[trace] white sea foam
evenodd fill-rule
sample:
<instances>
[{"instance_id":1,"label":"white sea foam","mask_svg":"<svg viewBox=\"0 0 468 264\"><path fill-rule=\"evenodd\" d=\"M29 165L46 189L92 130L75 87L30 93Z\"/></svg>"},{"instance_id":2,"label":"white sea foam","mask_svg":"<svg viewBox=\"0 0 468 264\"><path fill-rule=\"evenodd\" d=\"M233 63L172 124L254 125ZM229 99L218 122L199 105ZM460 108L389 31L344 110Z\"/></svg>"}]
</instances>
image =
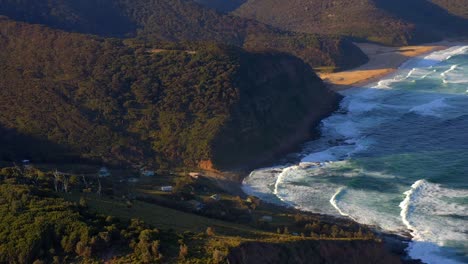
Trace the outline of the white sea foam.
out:
<instances>
[{"instance_id":1,"label":"white sea foam","mask_svg":"<svg viewBox=\"0 0 468 264\"><path fill-rule=\"evenodd\" d=\"M266 200L294 206L301 209L321 213L349 217L361 223L377 225L387 230L399 232L404 229L410 229L414 238L408 249L410 256L421 259L428 263L457 263L455 260L445 257L446 249L441 247L467 241L468 228L462 217L468 217L468 207L449 200L453 198L462 199L468 195L465 191L458 191L441 187L423 180L415 182L409 191L405 191L405 198L398 208L399 194L408 187L402 183L402 179L385 171L368 171L357 166L361 161L359 157L367 158L366 148L372 150L372 144L379 144L378 137L373 138L372 133L387 133L376 126L402 118L415 118L410 115L404 116L409 110L422 116L433 116L440 117L447 110L458 106L454 100L449 101L446 95L440 99L440 94L448 92L451 83L463 83L468 79L464 70L465 65L453 57L468 51L468 47L455 47L431 54L422 59L411 60L397 74L377 84L377 88L387 88L386 90L378 89L351 89L343 92L345 97L341 105L342 111L324 120L321 127L322 139L310 143L300 162L296 165L261 169L252 173L244 182L246 192L260 197ZM376 183L391 181L392 190L381 191L369 189L356 189L346 183L354 181L362 176L377 178ZM430 92L432 80L438 85L442 78L449 84L434 89L444 89L437 94ZM428 87L420 87L409 82L427 78L424 82ZM466 91L459 86L450 93ZM409 84L410 93L406 90L405 83ZM353 156L361 152L365 152L360 156ZM452 65L456 60L457 66Z\"/></svg>"},{"instance_id":2,"label":"white sea foam","mask_svg":"<svg viewBox=\"0 0 468 264\"><path fill-rule=\"evenodd\" d=\"M452 215L467 216L468 212L468 207L450 201L449 198L465 197L468 195L468 191L460 191L444 188L439 185L430 183L424 180L418 180L410 187L412 188L404 193L405 198L400 205L401 211L400 215L403 222L411 232L413 239L408 248L408 253L412 258L419 259L428 264L449 263L461 263L459 261L445 257L443 248L449 241L462 241L466 240L467 225L461 220L456 220L447 216Z\"/></svg>"},{"instance_id":3,"label":"white sea foam","mask_svg":"<svg viewBox=\"0 0 468 264\"><path fill-rule=\"evenodd\" d=\"M440 74L442 77L446 77L447 74L455 70L456 68L457 70L458 65L452 65L449 69Z\"/></svg>"},{"instance_id":4,"label":"white sea foam","mask_svg":"<svg viewBox=\"0 0 468 264\"><path fill-rule=\"evenodd\" d=\"M419 67L426 67L433 66L443 61L451 59L452 57L457 55L466 53L468 50L468 46L455 46L441 51L440 51L432 53L424 58L424 59L418 62L417 65Z\"/></svg>"},{"instance_id":5,"label":"white sea foam","mask_svg":"<svg viewBox=\"0 0 468 264\"><path fill-rule=\"evenodd\" d=\"M448 60L454 56L468 52L468 46L455 46L448 49L443 50L432 53L422 58L417 58L409 60L400 66L400 72L391 76L391 78L380 80L377 84L373 84L372 87L377 88L384 89L388 89L392 88L392 84L394 83L403 81L411 77L415 77L415 73L420 72L425 72L425 74L419 75L421 79L425 78L431 73L427 72L434 66L444 61Z\"/></svg>"},{"instance_id":6,"label":"white sea foam","mask_svg":"<svg viewBox=\"0 0 468 264\"><path fill-rule=\"evenodd\" d=\"M468 77L465 70L461 67L457 66L459 67L452 68L443 73L442 78L443 76L443 82L447 84L461 84L468 83Z\"/></svg>"},{"instance_id":7,"label":"white sea foam","mask_svg":"<svg viewBox=\"0 0 468 264\"><path fill-rule=\"evenodd\" d=\"M316 170L310 170L310 167L306 168L299 166L292 166L284 169L282 173L279 174L274 187L273 193L285 204L301 209L324 214L337 215L335 210L330 206L323 206L328 204L327 198L327 194L331 193L336 187L336 185L322 182L318 182L311 185L302 185L296 183L303 183L305 178L314 177L314 172L320 175L326 164L322 164L324 165L316 167Z\"/></svg>"},{"instance_id":8,"label":"white sea foam","mask_svg":"<svg viewBox=\"0 0 468 264\"><path fill-rule=\"evenodd\" d=\"M388 208L388 205L392 203L393 196L385 193L364 189L344 188L335 193L330 202L337 210L340 214L345 215L358 222L364 224L377 226L388 231L395 232L401 232L406 228L401 222L398 216L388 212L393 208Z\"/></svg>"},{"instance_id":9,"label":"white sea foam","mask_svg":"<svg viewBox=\"0 0 468 264\"><path fill-rule=\"evenodd\" d=\"M251 172L249 176L244 179L242 186L244 192L250 195L256 196L260 198L271 202L278 203L276 196L272 192L273 187L277 180L278 175L284 170L284 166L274 166L276 167L264 168L255 170Z\"/></svg>"},{"instance_id":10,"label":"white sea foam","mask_svg":"<svg viewBox=\"0 0 468 264\"><path fill-rule=\"evenodd\" d=\"M349 217L356 221L355 219L354 219L348 214L342 211L337 204L337 200L339 199L341 195L343 195L346 189L345 187L340 187L332 197L331 196L330 202L335 209L343 216Z\"/></svg>"}]
</instances>

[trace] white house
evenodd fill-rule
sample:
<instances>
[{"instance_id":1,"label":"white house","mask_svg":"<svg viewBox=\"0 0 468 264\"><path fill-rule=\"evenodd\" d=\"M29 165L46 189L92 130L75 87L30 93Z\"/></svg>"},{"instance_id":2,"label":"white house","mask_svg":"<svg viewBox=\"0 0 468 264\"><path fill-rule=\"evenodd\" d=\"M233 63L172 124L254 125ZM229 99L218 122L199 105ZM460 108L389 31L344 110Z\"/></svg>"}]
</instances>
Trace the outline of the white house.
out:
<instances>
[{"instance_id":1,"label":"white house","mask_svg":"<svg viewBox=\"0 0 468 264\"><path fill-rule=\"evenodd\" d=\"M260 221L267 222L271 222L273 221L273 217L271 216L262 216L260 220Z\"/></svg>"},{"instance_id":2,"label":"white house","mask_svg":"<svg viewBox=\"0 0 468 264\"><path fill-rule=\"evenodd\" d=\"M160 189L161 191L166 192L171 192L173 191L173 187L171 186L162 186Z\"/></svg>"}]
</instances>

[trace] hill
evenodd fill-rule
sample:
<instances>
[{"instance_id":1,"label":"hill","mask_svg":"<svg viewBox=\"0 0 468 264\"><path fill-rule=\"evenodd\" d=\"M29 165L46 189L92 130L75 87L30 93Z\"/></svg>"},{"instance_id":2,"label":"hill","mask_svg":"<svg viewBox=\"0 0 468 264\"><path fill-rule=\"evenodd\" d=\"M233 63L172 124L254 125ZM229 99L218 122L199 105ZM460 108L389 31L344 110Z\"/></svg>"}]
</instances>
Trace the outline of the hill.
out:
<instances>
[{"instance_id":1,"label":"hill","mask_svg":"<svg viewBox=\"0 0 468 264\"><path fill-rule=\"evenodd\" d=\"M458 16L468 19L468 1L464 0L431 0L431 2L445 9L452 14Z\"/></svg>"},{"instance_id":2,"label":"hill","mask_svg":"<svg viewBox=\"0 0 468 264\"><path fill-rule=\"evenodd\" d=\"M0 0L0 15L4 15L16 20L32 23L40 23L54 28L83 33L96 34L107 37L136 37L147 42L178 42L182 41L213 42L228 44L253 50L270 50L288 53L300 57L313 67L324 66L331 66L341 68L350 68L366 62L366 56L355 46L349 41L339 37L333 37L319 36L315 34L293 33L262 24L256 21L219 13L212 9L204 7L192 1L186 0L160 0L156 1L132 0L106 0L98 1L86 0L77 2L69 0L56 0L44 2L29 0L24 1L14 0Z\"/></svg>"},{"instance_id":3,"label":"hill","mask_svg":"<svg viewBox=\"0 0 468 264\"><path fill-rule=\"evenodd\" d=\"M327 34L335 34L353 37L358 40L365 40L390 45L404 45L429 41L435 41L445 37L459 37L463 35L467 36L468 21L454 14L466 14L466 1L448 1L436 0L432 1L420 0L407 1L403 0L340 0L336 1L306 0L283 1L277 0L250 0L234 12L240 16L257 20L283 29L301 32ZM450 8L450 13L444 8Z\"/></svg>"},{"instance_id":4,"label":"hill","mask_svg":"<svg viewBox=\"0 0 468 264\"><path fill-rule=\"evenodd\" d=\"M194 1L200 4L217 10L221 12L229 12L234 10L247 1L248 0L196 0Z\"/></svg>"},{"instance_id":5,"label":"hill","mask_svg":"<svg viewBox=\"0 0 468 264\"><path fill-rule=\"evenodd\" d=\"M328 90L307 64L292 56L275 53L249 53L233 47L214 45L201 46L193 51L162 50L155 52L145 47L126 44L120 40L100 38L54 30L41 26L15 22L7 19L0 19L0 84L0 127L9 133L3 134L0 141L7 142L9 138L30 138L41 143L25 150L18 147L2 148L0 153L4 160L12 160L23 154L34 160L80 159L124 165L150 164L163 168L169 166L196 166L225 168L242 165L261 156L282 151L308 137L311 124L335 109L340 97ZM56 153L41 157L47 142Z\"/></svg>"},{"instance_id":6,"label":"hill","mask_svg":"<svg viewBox=\"0 0 468 264\"><path fill-rule=\"evenodd\" d=\"M239 206L250 213L243 223L238 223L215 219L158 205L153 202L146 202L133 198L128 193L98 194L94 193L100 186L94 176L83 182L75 175L63 174L56 178L56 173L32 168L6 167L0 169L0 262L5 263L210 263L251 263L266 262L281 263L287 261L288 254L295 253L295 260L301 263L314 259L322 263L342 263L344 257L348 263L400 263L399 256L390 250L367 228L346 220L333 220L307 214L292 213L290 209L285 208L274 210L258 201L254 204L240 198L226 197L236 202L218 211L229 209L235 216ZM274 214L276 221L266 225L256 220L254 215ZM301 232L302 236L292 235L288 232ZM105 179L100 179L105 186L111 184ZM227 199L218 203L229 203Z\"/></svg>"}]
</instances>

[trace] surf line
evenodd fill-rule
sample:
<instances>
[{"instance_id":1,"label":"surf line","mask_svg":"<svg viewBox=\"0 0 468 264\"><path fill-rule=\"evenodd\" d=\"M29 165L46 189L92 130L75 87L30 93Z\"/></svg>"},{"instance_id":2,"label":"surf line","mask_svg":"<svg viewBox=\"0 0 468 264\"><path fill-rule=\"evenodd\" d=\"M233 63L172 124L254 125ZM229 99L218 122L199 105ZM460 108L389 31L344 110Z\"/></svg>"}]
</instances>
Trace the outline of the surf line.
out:
<instances>
[{"instance_id":1,"label":"surf line","mask_svg":"<svg viewBox=\"0 0 468 264\"><path fill-rule=\"evenodd\" d=\"M346 188L341 186L331 198L330 200L330 204L343 216L348 217L357 222L358 222L357 220L348 214L343 212L339 207L337 204L337 201L341 196L345 194L346 190Z\"/></svg>"},{"instance_id":2,"label":"surf line","mask_svg":"<svg viewBox=\"0 0 468 264\"><path fill-rule=\"evenodd\" d=\"M413 209L411 203L418 195L422 188L424 188L425 182L423 179L417 181L412 185L410 190L404 192L404 195L406 195L405 199L401 202L399 206L402 210L401 210L400 214L402 221L411 232L414 238L416 235L417 230L416 229L411 223L409 219L410 215L411 214Z\"/></svg>"}]
</instances>

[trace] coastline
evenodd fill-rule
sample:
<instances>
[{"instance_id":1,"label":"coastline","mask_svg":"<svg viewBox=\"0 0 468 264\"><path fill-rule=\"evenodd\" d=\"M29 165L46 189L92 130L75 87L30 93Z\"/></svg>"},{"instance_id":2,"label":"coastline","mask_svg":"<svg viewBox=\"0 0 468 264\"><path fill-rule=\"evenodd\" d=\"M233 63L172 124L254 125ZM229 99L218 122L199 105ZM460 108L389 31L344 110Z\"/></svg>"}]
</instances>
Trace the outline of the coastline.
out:
<instances>
[{"instance_id":1,"label":"coastline","mask_svg":"<svg viewBox=\"0 0 468 264\"><path fill-rule=\"evenodd\" d=\"M388 47L372 44L358 44L369 57L369 62L357 68L341 72L317 74L321 77L331 90L337 92L356 87L369 85L394 73L404 64L409 60L419 57L423 57L428 54L462 44L466 45L467 41L444 41L436 43L426 44L418 46L392 47ZM381 237L389 251L396 253L401 257L402 263L422 263L420 260L411 258L406 250L412 237L409 233L402 234L398 234L387 232L376 227L371 228ZM246 195L242 189L243 179L248 176L248 172L244 172L230 173L229 182L224 181L220 184L237 190L237 194L241 193ZM337 223L339 218L328 215L323 215L312 212L305 212L314 215L319 215L328 219L336 219ZM294 209L300 212L304 212L299 209ZM353 219L348 220L355 222Z\"/></svg>"},{"instance_id":2,"label":"coastline","mask_svg":"<svg viewBox=\"0 0 468 264\"><path fill-rule=\"evenodd\" d=\"M431 53L449 48L453 46L461 44L468 45L468 41L462 40L446 40L438 42L418 45L397 47L390 47L376 44L366 43L356 43L370 59L366 64L349 70L331 73L317 73L331 91L338 92L357 87L367 86L385 77L394 73L405 63L410 60L418 57L422 57ZM216 181L218 185L229 192L246 195L241 189L244 180L252 170L245 168L241 169L232 171L204 171L205 175ZM308 121L304 121L309 127L317 122L310 121L314 118L308 118ZM264 159L259 165L276 164L272 161L266 163ZM276 161L283 159L288 153L282 157L274 160ZM306 142L315 138L309 138ZM325 118L327 116L322 116L321 119ZM305 132L301 129L302 134ZM319 116L315 115L315 119Z\"/></svg>"},{"instance_id":3,"label":"coastline","mask_svg":"<svg viewBox=\"0 0 468 264\"><path fill-rule=\"evenodd\" d=\"M318 73L319 77L323 79L330 89L336 92L342 91L351 88L361 86L365 86L375 82L389 75L394 73L406 62L411 59L429 54L436 51L443 50L455 45L461 42L445 40L440 42L417 45L413 46L391 47L367 43L356 43L369 58L369 61L365 64L356 68L344 71L331 73Z\"/></svg>"}]
</instances>

